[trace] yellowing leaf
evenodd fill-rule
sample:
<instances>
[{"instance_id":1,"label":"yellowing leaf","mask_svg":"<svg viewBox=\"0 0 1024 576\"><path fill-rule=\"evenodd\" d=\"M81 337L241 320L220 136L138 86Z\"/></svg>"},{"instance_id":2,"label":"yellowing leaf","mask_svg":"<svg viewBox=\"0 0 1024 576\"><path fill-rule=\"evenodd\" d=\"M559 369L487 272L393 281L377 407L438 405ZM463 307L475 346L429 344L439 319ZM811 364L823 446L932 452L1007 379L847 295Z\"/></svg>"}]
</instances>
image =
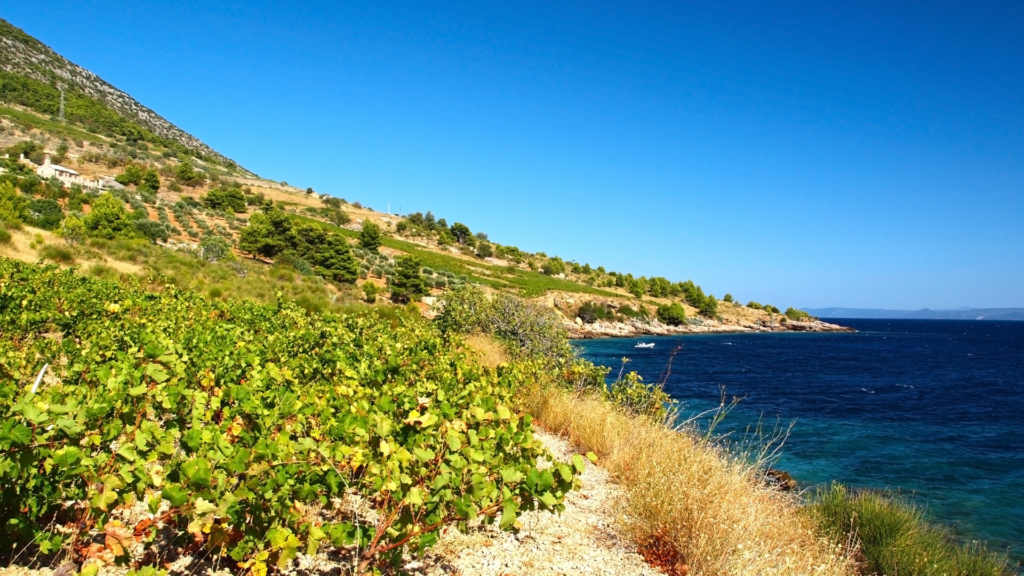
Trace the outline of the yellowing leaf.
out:
<instances>
[{"instance_id":1,"label":"yellowing leaf","mask_svg":"<svg viewBox=\"0 0 1024 576\"><path fill-rule=\"evenodd\" d=\"M217 510L217 506L201 497L199 497L196 501L194 508L196 514L201 516L213 513Z\"/></svg>"}]
</instances>

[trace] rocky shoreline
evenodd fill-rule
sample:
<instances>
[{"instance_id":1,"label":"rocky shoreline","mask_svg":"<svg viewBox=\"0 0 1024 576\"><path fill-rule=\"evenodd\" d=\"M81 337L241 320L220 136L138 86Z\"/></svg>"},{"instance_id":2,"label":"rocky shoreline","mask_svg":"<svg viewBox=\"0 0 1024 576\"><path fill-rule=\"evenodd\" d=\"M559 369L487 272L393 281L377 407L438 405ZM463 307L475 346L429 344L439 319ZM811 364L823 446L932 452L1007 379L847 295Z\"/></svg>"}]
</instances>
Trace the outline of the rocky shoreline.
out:
<instances>
[{"instance_id":1,"label":"rocky shoreline","mask_svg":"<svg viewBox=\"0 0 1024 576\"><path fill-rule=\"evenodd\" d=\"M563 323L572 339L582 339L647 336L654 335L670 335L724 333L787 332L810 332L814 333L837 332L855 332L854 329L817 320L805 321L795 321L791 320L768 322L725 322L708 319L701 319L697 322L680 326L672 326L662 323L657 320L647 321L632 319L625 322L609 322L601 320L588 324L576 317L575 321L564 320Z\"/></svg>"}]
</instances>

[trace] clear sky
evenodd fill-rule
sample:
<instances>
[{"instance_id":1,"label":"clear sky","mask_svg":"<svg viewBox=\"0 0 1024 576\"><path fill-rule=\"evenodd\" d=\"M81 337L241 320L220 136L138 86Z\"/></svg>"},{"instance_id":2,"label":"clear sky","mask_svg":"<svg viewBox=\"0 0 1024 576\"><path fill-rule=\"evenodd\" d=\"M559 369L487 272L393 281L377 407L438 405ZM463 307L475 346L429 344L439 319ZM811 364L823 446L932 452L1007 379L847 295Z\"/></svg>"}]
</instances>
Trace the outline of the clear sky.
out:
<instances>
[{"instance_id":1,"label":"clear sky","mask_svg":"<svg viewBox=\"0 0 1024 576\"><path fill-rule=\"evenodd\" d=\"M5 3L0 15L262 176L322 191L383 210L426 211L488 233L492 240L624 272L694 280L710 293L786 306L946 307L1024 306L1024 3L1018 2L662 2L230 2L207 0L200 5L135 0L94 2Z\"/></svg>"}]
</instances>

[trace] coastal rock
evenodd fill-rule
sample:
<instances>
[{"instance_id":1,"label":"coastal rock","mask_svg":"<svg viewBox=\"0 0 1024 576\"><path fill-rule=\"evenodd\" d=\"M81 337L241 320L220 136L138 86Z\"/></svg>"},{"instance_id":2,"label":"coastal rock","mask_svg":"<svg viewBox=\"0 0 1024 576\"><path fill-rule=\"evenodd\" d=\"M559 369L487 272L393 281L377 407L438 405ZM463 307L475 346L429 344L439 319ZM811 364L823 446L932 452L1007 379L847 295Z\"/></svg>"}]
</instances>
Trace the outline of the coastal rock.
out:
<instances>
[{"instance_id":1,"label":"coastal rock","mask_svg":"<svg viewBox=\"0 0 1024 576\"><path fill-rule=\"evenodd\" d=\"M770 467L765 473L765 480L766 484L774 488L783 492L788 492L796 490L799 488L798 484L789 473L779 470Z\"/></svg>"}]
</instances>

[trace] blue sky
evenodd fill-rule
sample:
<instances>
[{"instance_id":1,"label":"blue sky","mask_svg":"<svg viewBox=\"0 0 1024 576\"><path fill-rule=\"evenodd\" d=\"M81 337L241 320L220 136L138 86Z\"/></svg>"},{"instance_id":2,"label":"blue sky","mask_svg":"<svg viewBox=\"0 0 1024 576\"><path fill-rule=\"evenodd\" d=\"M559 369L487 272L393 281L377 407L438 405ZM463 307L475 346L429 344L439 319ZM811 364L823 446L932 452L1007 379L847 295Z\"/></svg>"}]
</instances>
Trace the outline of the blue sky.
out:
<instances>
[{"instance_id":1,"label":"blue sky","mask_svg":"<svg viewBox=\"0 0 1024 576\"><path fill-rule=\"evenodd\" d=\"M131 2L57 2L47 12L64 16L42 19L33 3L7 4L0 15L259 174L384 209L426 211L488 233L493 240L638 275L695 280L707 292L787 306L946 307L1024 306L1024 33L1024 3L885 2L615 3L585 2L340 3L204 2L201 7L139 0Z\"/></svg>"}]
</instances>

